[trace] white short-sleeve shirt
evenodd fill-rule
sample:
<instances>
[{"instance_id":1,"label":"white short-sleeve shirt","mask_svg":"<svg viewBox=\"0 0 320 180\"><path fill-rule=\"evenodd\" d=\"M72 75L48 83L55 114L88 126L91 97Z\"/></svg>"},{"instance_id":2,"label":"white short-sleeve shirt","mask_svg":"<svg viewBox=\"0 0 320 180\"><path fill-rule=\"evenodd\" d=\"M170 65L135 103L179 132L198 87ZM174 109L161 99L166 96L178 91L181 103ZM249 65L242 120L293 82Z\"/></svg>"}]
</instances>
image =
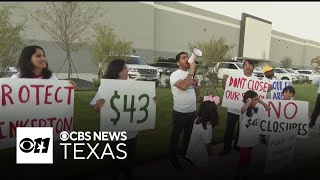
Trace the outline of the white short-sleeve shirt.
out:
<instances>
[{"instance_id":1,"label":"white short-sleeve shirt","mask_svg":"<svg viewBox=\"0 0 320 180\"><path fill-rule=\"evenodd\" d=\"M17 74L13 74L10 78L11 78L15 79L20 78L20 73L15 73ZM50 78L48 79L53 80L58 80L58 78L54 75L52 74ZM43 79L41 77L38 79ZM36 77L35 79L37 79Z\"/></svg>"},{"instance_id":2,"label":"white short-sleeve shirt","mask_svg":"<svg viewBox=\"0 0 320 180\"><path fill-rule=\"evenodd\" d=\"M184 113L188 113L196 111L196 98L195 89L194 87L190 85L187 90L182 90L176 87L175 84L178 80L185 80L188 75L188 71L183 71L179 69L178 69L170 75L170 79L171 89L173 96L173 102L174 104L173 109L178 112Z\"/></svg>"},{"instance_id":3,"label":"white short-sleeve shirt","mask_svg":"<svg viewBox=\"0 0 320 180\"><path fill-rule=\"evenodd\" d=\"M195 165L204 167L208 166L208 153L205 145L211 143L212 135L212 127L209 123L207 126L207 129L204 129L201 123L199 124L194 124L190 141L186 155L186 157L192 161Z\"/></svg>"}]
</instances>

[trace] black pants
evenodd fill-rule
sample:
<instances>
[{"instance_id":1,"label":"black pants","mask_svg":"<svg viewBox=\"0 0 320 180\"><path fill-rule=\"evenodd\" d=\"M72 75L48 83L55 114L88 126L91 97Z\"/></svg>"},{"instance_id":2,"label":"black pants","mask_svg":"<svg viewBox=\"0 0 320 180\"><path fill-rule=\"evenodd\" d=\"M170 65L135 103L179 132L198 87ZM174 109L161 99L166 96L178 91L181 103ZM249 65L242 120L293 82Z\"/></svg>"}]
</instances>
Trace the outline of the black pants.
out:
<instances>
[{"instance_id":1,"label":"black pants","mask_svg":"<svg viewBox=\"0 0 320 180\"><path fill-rule=\"evenodd\" d=\"M170 139L170 158L174 160L178 159L177 158L178 148L178 142L180 135L182 132L182 130L184 130L183 141L183 154L185 155L186 152L188 147L193 127L194 121L196 117L196 112L186 113L176 112L178 111L173 110L172 116L173 120L173 127Z\"/></svg>"},{"instance_id":2,"label":"black pants","mask_svg":"<svg viewBox=\"0 0 320 180\"><path fill-rule=\"evenodd\" d=\"M311 126L315 125L315 123L318 117L320 110L320 94L318 94L316 102L314 108L311 118L310 125L313 125Z\"/></svg>"},{"instance_id":3,"label":"black pants","mask_svg":"<svg viewBox=\"0 0 320 180\"><path fill-rule=\"evenodd\" d=\"M137 137L129 139L128 139L125 141L120 141L110 142L110 146L113 152L115 157L118 156L123 157L123 153L118 151L116 147L119 143L123 143L127 145L125 146L119 146L122 148L120 149L124 151L127 153L127 157L124 159L111 159L111 165L112 175L113 179L118 179L120 175L120 173L122 173L129 179L135 166L136 149L137 141Z\"/></svg>"},{"instance_id":4,"label":"black pants","mask_svg":"<svg viewBox=\"0 0 320 180\"><path fill-rule=\"evenodd\" d=\"M230 151L232 147L232 141L234 133L234 130L238 121L239 121L239 115L228 112L227 115L227 121L225 133L224 140L224 151ZM237 146L237 144L239 133L239 124L238 122L237 131L237 132L235 141L234 146Z\"/></svg>"}]
</instances>

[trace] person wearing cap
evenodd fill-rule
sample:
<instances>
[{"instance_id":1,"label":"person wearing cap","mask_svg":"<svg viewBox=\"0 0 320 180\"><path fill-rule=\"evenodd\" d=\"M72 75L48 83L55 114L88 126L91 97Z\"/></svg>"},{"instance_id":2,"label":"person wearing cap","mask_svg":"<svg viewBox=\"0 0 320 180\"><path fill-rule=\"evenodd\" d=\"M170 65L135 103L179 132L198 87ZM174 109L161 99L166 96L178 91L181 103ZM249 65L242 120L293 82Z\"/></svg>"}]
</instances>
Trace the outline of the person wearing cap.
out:
<instances>
[{"instance_id":1,"label":"person wearing cap","mask_svg":"<svg viewBox=\"0 0 320 180\"><path fill-rule=\"evenodd\" d=\"M271 66L267 65L263 67L264 78L261 80L266 81L270 84L267 94L266 99L271 99L271 92L270 92L272 89L271 81L273 80L277 80L276 79L274 76L273 68Z\"/></svg>"}]
</instances>

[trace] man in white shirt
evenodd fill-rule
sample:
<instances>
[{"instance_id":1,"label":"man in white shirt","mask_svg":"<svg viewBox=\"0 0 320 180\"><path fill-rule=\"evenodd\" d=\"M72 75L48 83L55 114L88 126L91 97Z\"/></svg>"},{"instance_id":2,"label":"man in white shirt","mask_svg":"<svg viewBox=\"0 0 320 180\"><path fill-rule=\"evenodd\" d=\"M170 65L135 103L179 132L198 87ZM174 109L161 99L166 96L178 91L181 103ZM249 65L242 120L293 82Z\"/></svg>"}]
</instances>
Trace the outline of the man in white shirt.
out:
<instances>
[{"instance_id":1,"label":"man in white shirt","mask_svg":"<svg viewBox=\"0 0 320 180\"><path fill-rule=\"evenodd\" d=\"M224 139L224 147L223 151L218 154L221 156L231 153L232 138L233 140L234 130L236 125L239 119L241 106L239 109L235 109L229 108L227 110L227 122ZM249 77L254 79L258 79L257 77L252 75L253 69L254 69L254 65L252 61L250 60L245 60L243 64L243 73L241 73L235 76L244 77ZM239 149L237 145L238 138L239 132L239 123L236 137L234 145L234 149L238 150ZM223 77L222 86L224 88L225 88L228 75L224 75Z\"/></svg>"},{"instance_id":2,"label":"man in white shirt","mask_svg":"<svg viewBox=\"0 0 320 180\"><path fill-rule=\"evenodd\" d=\"M180 52L176 57L176 59L179 69L172 73L170 77L170 81L171 89L173 96L173 103L174 103L172 116L173 120L173 127L170 140L170 160L172 164L176 169L180 169L181 167L177 157L178 143L179 138L182 131L184 129L183 144L183 154L185 154L187 150L191 135L195 118L196 118L196 103L197 97L196 97L199 93L198 83L194 78L195 73L197 64L193 62L194 63L188 64L188 54L185 52ZM187 70L190 68L189 73Z\"/></svg>"},{"instance_id":3,"label":"man in white shirt","mask_svg":"<svg viewBox=\"0 0 320 180\"><path fill-rule=\"evenodd\" d=\"M320 77L317 78L312 81L312 83L313 85L318 86L317 94L317 98L314 108L313 112L311 116L311 120L309 124L309 128L313 128L313 126L314 126L319 114L320 110L320 85L319 87L320 83Z\"/></svg>"}]
</instances>

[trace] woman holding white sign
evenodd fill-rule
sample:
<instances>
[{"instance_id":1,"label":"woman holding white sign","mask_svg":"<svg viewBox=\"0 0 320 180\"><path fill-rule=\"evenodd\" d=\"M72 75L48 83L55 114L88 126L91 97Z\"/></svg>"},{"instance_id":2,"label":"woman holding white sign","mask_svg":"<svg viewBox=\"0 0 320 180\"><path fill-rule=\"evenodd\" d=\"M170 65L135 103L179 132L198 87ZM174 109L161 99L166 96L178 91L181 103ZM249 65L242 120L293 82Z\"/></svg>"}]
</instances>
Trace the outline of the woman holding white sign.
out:
<instances>
[{"instance_id":1,"label":"woman holding white sign","mask_svg":"<svg viewBox=\"0 0 320 180\"><path fill-rule=\"evenodd\" d=\"M21 78L42 79L57 80L59 79L49 70L47 61L44 49L42 47L35 45L25 46L21 53L17 64L19 72L10 77L14 79ZM24 165L24 178L28 179L45 178L54 179L58 179L58 174L61 174L53 170L49 167L44 165L38 165ZM60 154L60 146L58 142L54 140L54 150L53 154L54 160L54 164L59 165L58 161L60 156L57 154ZM72 86L76 89L76 83L72 81L69 81ZM49 171L54 171L54 173L50 175Z\"/></svg>"},{"instance_id":2,"label":"woman holding white sign","mask_svg":"<svg viewBox=\"0 0 320 180\"><path fill-rule=\"evenodd\" d=\"M126 136L127 134L127 140L120 143L125 143L126 145L124 150L126 151L127 155L126 159L122 160L115 159L110 162L112 162L111 166L113 179L117 179L120 175L120 173L124 173L124 174L128 179L132 178L132 171L135 165L135 158L137 139L138 131L130 131L132 132L127 131ZM126 65L126 61L122 59L113 59L115 60L111 61L109 65L105 75L101 78L106 79L110 79L127 80L128 78L128 70ZM96 111L99 112L104 105L105 103L105 99L102 99L102 95L100 91L98 89L98 91L93 99L90 104L93 105ZM116 147L119 142L115 141L114 142L110 142L111 148L113 152L117 152ZM153 97L154 101L156 101L156 97Z\"/></svg>"},{"instance_id":3,"label":"woman holding white sign","mask_svg":"<svg viewBox=\"0 0 320 180\"><path fill-rule=\"evenodd\" d=\"M248 174L248 169L251 162L251 157L252 151L254 146L259 143L260 127L259 129L260 119L264 111L255 106L259 103L262 104L266 111L270 111L270 107L260 99L255 91L249 90L244 94L243 99L244 105L242 106L239 124L240 125L239 134L238 145L240 148L240 158L238 168L237 179L242 175L244 179Z\"/></svg>"}]
</instances>

